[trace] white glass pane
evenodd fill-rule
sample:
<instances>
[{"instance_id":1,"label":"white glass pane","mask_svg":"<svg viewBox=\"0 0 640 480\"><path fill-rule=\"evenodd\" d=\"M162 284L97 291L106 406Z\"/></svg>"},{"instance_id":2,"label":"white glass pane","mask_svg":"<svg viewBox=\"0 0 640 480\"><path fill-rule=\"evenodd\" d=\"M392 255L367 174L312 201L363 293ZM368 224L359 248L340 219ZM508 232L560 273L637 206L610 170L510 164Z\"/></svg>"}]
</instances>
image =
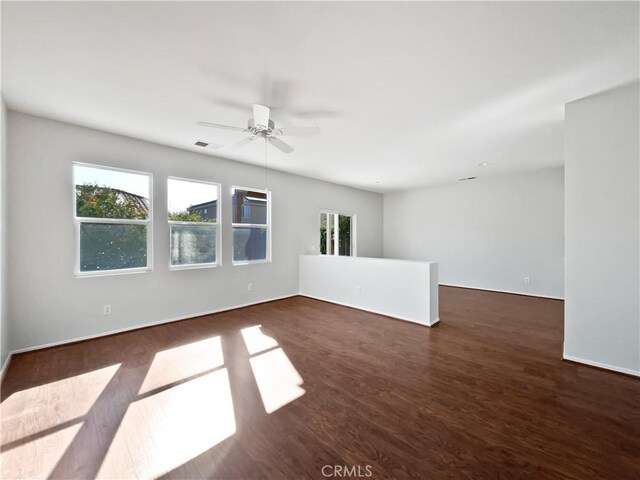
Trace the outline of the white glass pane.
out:
<instances>
[{"instance_id":1,"label":"white glass pane","mask_svg":"<svg viewBox=\"0 0 640 480\"><path fill-rule=\"evenodd\" d=\"M217 185L169 178L168 181L168 203L169 221L217 222L218 204L218 189Z\"/></svg>"},{"instance_id":2,"label":"white glass pane","mask_svg":"<svg viewBox=\"0 0 640 480\"><path fill-rule=\"evenodd\" d=\"M84 223L80 226L80 271L84 272L95 271L104 271L131 268L147 267L147 225L102 224Z\"/></svg>"},{"instance_id":3,"label":"white glass pane","mask_svg":"<svg viewBox=\"0 0 640 480\"><path fill-rule=\"evenodd\" d=\"M170 225L170 242L171 264L176 265L210 264L216 262L216 226L188 225Z\"/></svg>"},{"instance_id":4,"label":"white glass pane","mask_svg":"<svg viewBox=\"0 0 640 480\"><path fill-rule=\"evenodd\" d=\"M267 228L247 228L233 227L233 260L237 262L256 260L265 260L267 257Z\"/></svg>"},{"instance_id":5,"label":"white glass pane","mask_svg":"<svg viewBox=\"0 0 640 480\"><path fill-rule=\"evenodd\" d=\"M139 174L81 165L74 165L74 179L76 199L76 213L77 217L127 219L149 219L149 175Z\"/></svg>"}]
</instances>

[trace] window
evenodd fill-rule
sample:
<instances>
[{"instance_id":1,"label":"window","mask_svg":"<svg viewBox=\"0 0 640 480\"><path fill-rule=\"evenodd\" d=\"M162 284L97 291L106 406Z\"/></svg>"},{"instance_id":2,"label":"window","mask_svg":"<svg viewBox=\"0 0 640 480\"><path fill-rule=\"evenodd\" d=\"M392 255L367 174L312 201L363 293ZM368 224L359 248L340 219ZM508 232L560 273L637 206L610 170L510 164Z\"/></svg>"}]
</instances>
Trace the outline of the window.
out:
<instances>
[{"instance_id":1,"label":"window","mask_svg":"<svg viewBox=\"0 0 640 480\"><path fill-rule=\"evenodd\" d=\"M220 219L219 190L219 185L205 182L175 178L169 177L168 182L168 216L170 236L170 253L169 260L171 269L178 269L217 266L219 257L219 223Z\"/></svg>"},{"instance_id":2,"label":"window","mask_svg":"<svg viewBox=\"0 0 640 480\"><path fill-rule=\"evenodd\" d=\"M355 232L352 236L353 227L355 223L355 216L331 212L321 212L320 219L320 254L327 255L355 256L355 240L354 242Z\"/></svg>"},{"instance_id":3,"label":"window","mask_svg":"<svg viewBox=\"0 0 640 480\"><path fill-rule=\"evenodd\" d=\"M232 194L233 261L234 265L270 261L270 192L263 190L256 190L233 187Z\"/></svg>"},{"instance_id":4,"label":"window","mask_svg":"<svg viewBox=\"0 0 640 480\"><path fill-rule=\"evenodd\" d=\"M106 167L82 164L73 164L75 196L75 224L77 245L75 274L79 276L120 273L131 273L151 270L151 196L152 174Z\"/></svg>"}]
</instances>

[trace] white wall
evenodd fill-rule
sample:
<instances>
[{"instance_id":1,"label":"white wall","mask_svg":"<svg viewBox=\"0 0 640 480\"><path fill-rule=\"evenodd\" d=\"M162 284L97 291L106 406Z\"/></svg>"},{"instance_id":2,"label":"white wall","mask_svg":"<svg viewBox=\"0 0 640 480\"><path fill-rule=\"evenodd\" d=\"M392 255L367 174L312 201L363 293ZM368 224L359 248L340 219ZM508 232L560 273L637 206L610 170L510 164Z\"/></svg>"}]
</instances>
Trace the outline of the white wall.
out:
<instances>
[{"instance_id":1,"label":"white wall","mask_svg":"<svg viewBox=\"0 0 640 480\"><path fill-rule=\"evenodd\" d=\"M7 284L6 279L7 261L7 197L6 180L7 150L7 112L4 100L0 97L0 201L0 369L4 364L9 352L9 346L7 306Z\"/></svg>"},{"instance_id":2,"label":"white wall","mask_svg":"<svg viewBox=\"0 0 640 480\"><path fill-rule=\"evenodd\" d=\"M17 349L96 334L297 293L299 254L307 252L310 245L319 243L319 213L322 208L357 213L358 254L375 257L382 255L382 195L274 171L269 172L269 187L272 192L273 263L233 267L231 263L230 190L233 184L264 189L265 175L264 169L13 112L9 112L9 141L8 190L11 213L9 220L9 242L12 246L9 259L9 299L8 312L12 327L10 334L11 349ZM74 278L74 250L72 161L78 161L152 172L154 176L154 271L150 273L86 278ZM163 218L166 207L166 179L168 175L218 182L222 184L222 266L214 269L168 271L168 227ZM102 316L103 304L112 304L111 316ZM247 282L253 282L253 292L247 292Z\"/></svg>"},{"instance_id":3,"label":"white wall","mask_svg":"<svg viewBox=\"0 0 640 480\"><path fill-rule=\"evenodd\" d=\"M568 104L565 113L565 190L566 225L565 341L564 354L567 358L630 373L640 374L640 206L639 87L638 82Z\"/></svg>"},{"instance_id":4,"label":"white wall","mask_svg":"<svg viewBox=\"0 0 640 480\"><path fill-rule=\"evenodd\" d=\"M393 258L438 261L440 284L486 289L562 298L563 294L563 168L552 168L530 173L487 178L480 176L477 180L461 182L439 187L384 194L384 257ZM530 277L530 283L523 282L525 277Z\"/></svg>"},{"instance_id":5,"label":"white wall","mask_svg":"<svg viewBox=\"0 0 640 480\"><path fill-rule=\"evenodd\" d=\"M438 276L438 264L434 262L423 262L374 258L309 255L301 255L300 260L300 294L311 297L426 325L431 326L439 321Z\"/></svg>"}]
</instances>

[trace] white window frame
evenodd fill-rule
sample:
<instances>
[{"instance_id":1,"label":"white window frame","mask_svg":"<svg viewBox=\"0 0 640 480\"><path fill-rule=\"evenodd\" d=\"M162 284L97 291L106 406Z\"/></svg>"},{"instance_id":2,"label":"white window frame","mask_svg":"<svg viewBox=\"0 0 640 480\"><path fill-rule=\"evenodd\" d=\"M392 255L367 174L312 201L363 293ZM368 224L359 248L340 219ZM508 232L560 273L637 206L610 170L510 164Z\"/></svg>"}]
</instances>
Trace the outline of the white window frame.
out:
<instances>
[{"instance_id":1,"label":"white window frame","mask_svg":"<svg viewBox=\"0 0 640 480\"><path fill-rule=\"evenodd\" d=\"M222 249L221 244L221 184L213 182L183 178L174 176L167 176L167 217L169 241L169 255L168 262L169 270L183 270L209 268L214 268L222 265L221 256ZM169 197L168 184L169 180L174 180L212 185L217 188L218 199L216 208L217 212L216 217L217 219L216 223L208 222L197 222L171 221L168 217L169 213L168 208ZM195 264L175 265L171 265L171 225L202 226L216 226L216 249L215 254L216 262L212 263Z\"/></svg>"},{"instance_id":2,"label":"white window frame","mask_svg":"<svg viewBox=\"0 0 640 480\"><path fill-rule=\"evenodd\" d=\"M77 278L131 274L153 272L153 266L153 173L95 164L91 164L82 162L72 162L72 182L73 186L72 191L73 199L72 203L75 234L75 258L74 273ZM149 184L149 214L147 220L129 219L121 219L86 217L78 217L77 212L76 197L75 166L94 168L147 176ZM142 267L106 270L84 271L80 271L80 230L81 224L100 224L133 225L147 225L147 267Z\"/></svg>"},{"instance_id":3,"label":"white window frame","mask_svg":"<svg viewBox=\"0 0 640 480\"><path fill-rule=\"evenodd\" d=\"M321 256L347 256L345 255L339 255L339 222L337 217L342 216L348 216L351 218L350 247L351 257L357 257L356 214L333 210L323 209L319 212L318 219L318 225L321 225L323 214L330 215L334 215L335 223L335 232L333 248L334 253L330 254L321 252L320 245L318 245L318 251ZM326 237L326 245L329 245L329 229L327 229L325 233Z\"/></svg>"},{"instance_id":4,"label":"white window frame","mask_svg":"<svg viewBox=\"0 0 640 480\"><path fill-rule=\"evenodd\" d=\"M264 189L236 186L232 186L231 190L232 208L231 218L232 224L232 265L235 266L266 263L271 263L272 259L271 255L272 251L271 240L271 191ZM251 191L265 193L267 201L266 225L262 224L233 223L233 196L236 190ZM235 244L233 241L233 233L235 228L266 228L267 230L267 234L266 259L252 260L234 261L234 250Z\"/></svg>"}]
</instances>

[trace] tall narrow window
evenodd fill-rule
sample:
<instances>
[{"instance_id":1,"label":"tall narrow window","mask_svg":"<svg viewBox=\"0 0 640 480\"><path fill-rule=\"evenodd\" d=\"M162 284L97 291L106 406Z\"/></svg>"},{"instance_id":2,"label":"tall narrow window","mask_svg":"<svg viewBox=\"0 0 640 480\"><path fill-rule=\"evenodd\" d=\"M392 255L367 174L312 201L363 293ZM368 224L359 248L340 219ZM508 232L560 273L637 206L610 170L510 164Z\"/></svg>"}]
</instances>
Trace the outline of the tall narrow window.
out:
<instances>
[{"instance_id":1,"label":"tall narrow window","mask_svg":"<svg viewBox=\"0 0 640 480\"><path fill-rule=\"evenodd\" d=\"M355 246L354 235L352 235L354 220L354 216L332 212L321 212L320 219L320 253L323 255L355 256Z\"/></svg>"},{"instance_id":2,"label":"tall narrow window","mask_svg":"<svg viewBox=\"0 0 640 480\"><path fill-rule=\"evenodd\" d=\"M233 262L235 265L270 261L270 191L247 189L233 186L232 193Z\"/></svg>"},{"instance_id":3,"label":"tall narrow window","mask_svg":"<svg viewBox=\"0 0 640 480\"><path fill-rule=\"evenodd\" d=\"M77 244L75 273L79 276L113 273L127 273L151 270L151 190L152 174L92 165L74 164L75 212L75 223Z\"/></svg>"},{"instance_id":4,"label":"tall narrow window","mask_svg":"<svg viewBox=\"0 0 640 480\"><path fill-rule=\"evenodd\" d=\"M219 262L219 223L220 219L219 184L169 177L168 182L168 216L170 236L170 269L177 269L207 267L217 266Z\"/></svg>"}]
</instances>

